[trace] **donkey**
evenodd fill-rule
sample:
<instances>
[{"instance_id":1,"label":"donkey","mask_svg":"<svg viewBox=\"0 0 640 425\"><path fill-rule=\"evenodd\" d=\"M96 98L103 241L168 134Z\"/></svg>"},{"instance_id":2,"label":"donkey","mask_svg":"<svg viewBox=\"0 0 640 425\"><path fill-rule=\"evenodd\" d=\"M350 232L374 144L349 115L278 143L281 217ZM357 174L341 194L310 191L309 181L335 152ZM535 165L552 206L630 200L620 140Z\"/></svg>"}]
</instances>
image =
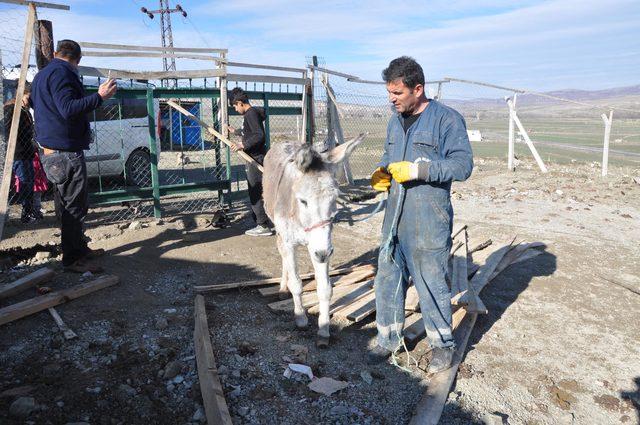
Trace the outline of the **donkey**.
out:
<instances>
[{"instance_id":1,"label":"donkey","mask_svg":"<svg viewBox=\"0 0 640 425\"><path fill-rule=\"evenodd\" d=\"M335 175L339 165L346 159L363 139L365 135L361 135L321 155L310 146L286 143L274 144L264 158L263 192L264 204L267 215L275 225L278 249L282 259L282 279L280 283L280 293L284 294L288 290L293 296L295 321L297 328L306 328L308 320L302 304L302 282L297 272L296 247L300 245L306 245L314 268L319 302L318 336L317 345L321 347L327 347L329 343L329 311L332 288L329 278L329 260L333 250L331 238L333 219L337 211L336 203L339 191Z\"/></svg>"}]
</instances>

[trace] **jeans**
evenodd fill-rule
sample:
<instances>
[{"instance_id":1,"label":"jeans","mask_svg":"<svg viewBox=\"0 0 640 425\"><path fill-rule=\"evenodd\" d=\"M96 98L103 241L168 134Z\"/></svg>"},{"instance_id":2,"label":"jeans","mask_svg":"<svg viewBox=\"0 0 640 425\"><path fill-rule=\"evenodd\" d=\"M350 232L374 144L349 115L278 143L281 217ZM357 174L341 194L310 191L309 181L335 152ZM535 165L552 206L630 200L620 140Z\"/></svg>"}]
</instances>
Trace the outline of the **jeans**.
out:
<instances>
[{"instance_id":1,"label":"jeans","mask_svg":"<svg viewBox=\"0 0 640 425\"><path fill-rule=\"evenodd\" d=\"M267 227L271 227L270 221L264 209L263 193L262 176L262 172L253 164L246 164L245 169L247 178L249 198L250 200L252 216L256 224Z\"/></svg>"},{"instance_id":2,"label":"jeans","mask_svg":"<svg viewBox=\"0 0 640 425\"><path fill-rule=\"evenodd\" d=\"M428 249L419 246L420 230L413 226L410 219L405 216L398 226L398 233L393 242L391 259L387 257L381 250L378 262L378 269L375 280L376 318L378 334L377 344L393 352L401 343L405 314L405 300L410 275L417 291L427 337L431 347L454 347L452 331L451 295L446 281L450 243L445 244L442 248Z\"/></svg>"},{"instance_id":3,"label":"jeans","mask_svg":"<svg viewBox=\"0 0 640 425\"><path fill-rule=\"evenodd\" d=\"M67 266L84 257L88 249L85 239L83 225L88 209L88 184L87 171L84 153L80 152L59 152L42 156L41 161L47 177L55 186L55 198L56 210L60 212L63 265Z\"/></svg>"},{"instance_id":4,"label":"jeans","mask_svg":"<svg viewBox=\"0 0 640 425\"><path fill-rule=\"evenodd\" d=\"M33 208L33 202L34 172L32 160L15 160L13 164L13 171L19 180L19 191L17 194L17 200L22 206L22 216L27 215L31 213Z\"/></svg>"}]
</instances>

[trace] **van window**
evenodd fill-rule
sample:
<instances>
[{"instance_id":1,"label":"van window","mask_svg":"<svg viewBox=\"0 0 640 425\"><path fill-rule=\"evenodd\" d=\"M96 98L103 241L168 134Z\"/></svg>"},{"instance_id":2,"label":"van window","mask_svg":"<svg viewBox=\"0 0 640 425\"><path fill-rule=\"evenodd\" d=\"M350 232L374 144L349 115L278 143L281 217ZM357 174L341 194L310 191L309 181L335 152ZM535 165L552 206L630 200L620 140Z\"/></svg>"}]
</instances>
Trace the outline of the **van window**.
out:
<instances>
[{"instance_id":1,"label":"van window","mask_svg":"<svg viewBox=\"0 0 640 425\"><path fill-rule=\"evenodd\" d=\"M131 99L127 98L121 99L113 99L113 98L105 101L100 108L96 109L94 113L90 113L90 120L99 122L104 121L118 120L122 113L122 119L145 118L147 117L147 108L146 99ZM119 103L121 106L121 111L119 111Z\"/></svg>"}]
</instances>

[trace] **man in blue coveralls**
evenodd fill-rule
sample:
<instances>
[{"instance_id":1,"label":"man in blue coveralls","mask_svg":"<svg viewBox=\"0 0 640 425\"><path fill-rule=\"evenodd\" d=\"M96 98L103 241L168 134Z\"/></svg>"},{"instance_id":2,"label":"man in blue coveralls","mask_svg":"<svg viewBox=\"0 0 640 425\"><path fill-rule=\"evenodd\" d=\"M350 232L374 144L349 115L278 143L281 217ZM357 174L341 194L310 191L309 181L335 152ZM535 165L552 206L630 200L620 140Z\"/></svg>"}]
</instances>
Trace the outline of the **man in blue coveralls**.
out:
<instances>
[{"instance_id":1,"label":"man in blue coveralls","mask_svg":"<svg viewBox=\"0 0 640 425\"><path fill-rule=\"evenodd\" d=\"M371 180L374 190L389 192L382 231L382 239L375 282L377 334L377 345L368 353L367 362L373 364L384 361L401 345L406 291L411 276L418 293L424 324L433 355L429 365L429 373L435 373L450 367L455 346L451 325L452 317L450 300L451 294L445 279L450 250L453 212L450 200L451 181L464 181L470 176L473 166L473 157L463 117L453 109L425 96L423 68L412 58L403 56L392 61L382 74L390 100L397 112L389 121L383 156Z\"/></svg>"}]
</instances>

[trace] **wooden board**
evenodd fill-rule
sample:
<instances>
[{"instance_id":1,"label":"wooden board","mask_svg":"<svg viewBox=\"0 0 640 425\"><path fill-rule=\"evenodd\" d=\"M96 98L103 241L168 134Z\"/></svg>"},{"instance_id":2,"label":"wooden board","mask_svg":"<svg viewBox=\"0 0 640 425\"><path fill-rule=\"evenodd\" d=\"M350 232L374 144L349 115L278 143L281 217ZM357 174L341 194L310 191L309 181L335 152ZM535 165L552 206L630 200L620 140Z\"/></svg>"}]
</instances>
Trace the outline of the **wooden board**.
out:
<instances>
[{"instance_id":1,"label":"wooden board","mask_svg":"<svg viewBox=\"0 0 640 425\"><path fill-rule=\"evenodd\" d=\"M281 281L281 277L271 278L225 284L211 285L195 286L194 288L196 292L216 292L234 289L239 289L251 287L263 286L278 283ZM334 276L348 273L362 266L353 266L355 267L337 268L339 269L330 270L329 275ZM315 278L315 272L311 272L299 275L301 280L309 280Z\"/></svg>"},{"instance_id":2,"label":"wooden board","mask_svg":"<svg viewBox=\"0 0 640 425\"><path fill-rule=\"evenodd\" d=\"M232 421L228 409L224 395L223 389L218 374L210 338L204 298L202 295L197 295L195 299L195 317L194 342L198 375L207 421L208 425L232 425Z\"/></svg>"},{"instance_id":3,"label":"wooden board","mask_svg":"<svg viewBox=\"0 0 640 425\"><path fill-rule=\"evenodd\" d=\"M294 303L292 298L267 304L272 311L293 311ZM368 281L363 283L356 284L349 286L345 286L333 289L332 300L335 297L340 297L353 291L363 286L369 286ZM311 292L301 296L303 308L309 308L319 303L316 292Z\"/></svg>"},{"instance_id":4,"label":"wooden board","mask_svg":"<svg viewBox=\"0 0 640 425\"><path fill-rule=\"evenodd\" d=\"M79 75L106 78L110 75L113 78L125 79L144 80L178 79L197 78L208 78L224 76L224 71L220 69L183 70L177 71L135 71L93 67L83 66L78 66Z\"/></svg>"},{"instance_id":5,"label":"wooden board","mask_svg":"<svg viewBox=\"0 0 640 425\"><path fill-rule=\"evenodd\" d=\"M412 285L407 289L407 293L405 299L405 311L409 310L410 311L417 311L419 308L419 295L415 286L416 285Z\"/></svg>"},{"instance_id":6,"label":"wooden board","mask_svg":"<svg viewBox=\"0 0 640 425\"><path fill-rule=\"evenodd\" d=\"M373 277L375 276L375 269L373 265L365 265L347 274L342 276L333 283L333 287L338 287L351 285ZM303 287L303 292L306 292L316 290L317 286L315 279Z\"/></svg>"},{"instance_id":7,"label":"wooden board","mask_svg":"<svg viewBox=\"0 0 640 425\"><path fill-rule=\"evenodd\" d=\"M0 300L14 295L47 281L53 277L56 273L51 269L46 267L37 270L11 283L7 284L0 288Z\"/></svg>"},{"instance_id":8,"label":"wooden board","mask_svg":"<svg viewBox=\"0 0 640 425\"><path fill-rule=\"evenodd\" d=\"M47 309L59 328L63 333L64 337L68 340L72 339L77 338L77 334L68 327L53 306Z\"/></svg>"},{"instance_id":9,"label":"wooden board","mask_svg":"<svg viewBox=\"0 0 640 425\"><path fill-rule=\"evenodd\" d=\"M104 275L92 281L85 283L63 290L53 292L18 303L0 309L0 325L2 325L55 306L91 293L117 284L119 280L118 276L108 275Z\"/></svg>"},{"instance_id":10,"label":"wooden board","mask_svg":"<svg viewBox=\"0 0 640 425\"><path fill-rule=\"evenodd\" d=\"M347 319L357 322L363 320L374 313L375 313L376 309L375 294L372 300L363 305L358 309L347 315Z\"/></svg>"},{"instance_id":11,"label":"wooden board","mask_svg":"<svg viewBox=\"0 0 640 425\"><path fill-rule=\"evenodd\" d=\"M70 10L70 6L66 5L53 3L33 1L27 0L1 0L0 3L6 3L20 5L29 5L33 4L33 6L40 8L46 8L62 10Z\"/></svg>"},{"instance_id":12,"label":"wooden board","mask_svg":"<svg viewBox=\"0 0 640 425\"><path fill-rule=\"evenodd\" d=\"M154 58L152 57L161 58L176 58L211 61L216 62L221 62L222 59L212 56L192 54L180 53L145 52L119 51L83 51L81 56L102 57L145 57Z\"/></svg>"},{"instance_id":13,"label":"wooden board","mask_svg":"<svg viewBox=\"0 0 640 425\"><path fill-rule=\"evenodd\" d=\"M180 52L190 52L213 53L228 53L228 49L204 48L190 48L147 46L130 45L120 44L112 44L89 42L78 42L82 48L108 49L119 50L142 51Z\"/></svg>"},{"instance_id":14,"label":"wooden board","mask_svg":"<svg viewBox=\"0 0 640 425\"><path fill-rule=\"evenodd\" d=\"M331 315L339 309L356 301L372 292L371 285L372 281L368 281L365 285L360 285L355 289L345 294L335 295L337 294L332 294L329 313ZM315 314L319 313L319 304L309 307L308 312L310 314Z\"/></svg>"},{"instance_id":15,"label":"wooden board","mask_svg":"<svg viewBox=\"0 0 640 425\"><path fill-rule=\"evenodd\" d=\"M415 412L410 422L410 425L437 425L439 421L452 384L456 377L458 368L464 357L468 340L477 319L477 313L466 314L467 320L454 331L454 337L456 341L456 350L454 353L451 367L445 370L433 375L429 381L427 389L416 407Z\"/></svg>"},{"instance_id":16,"label":"wooden board","mask_svg":"<svg viewBox=\"0 0 640 425\"><path fill-rule=\"evenodd\" d=\"M9 191L10 187L13 182L12 178L13 164L19 129L19 125L22 108L21 106L26 80L33 37L35 28L36 10L33 3L29 3L23 47L20 72L15 97L16 101L13 111L9 136L6 142L6 146L2 179L0 186L0 240L2 240L4 226L7 216ZM4 131L3 127L0 131Z\"/></svg>"}]
</instances>

